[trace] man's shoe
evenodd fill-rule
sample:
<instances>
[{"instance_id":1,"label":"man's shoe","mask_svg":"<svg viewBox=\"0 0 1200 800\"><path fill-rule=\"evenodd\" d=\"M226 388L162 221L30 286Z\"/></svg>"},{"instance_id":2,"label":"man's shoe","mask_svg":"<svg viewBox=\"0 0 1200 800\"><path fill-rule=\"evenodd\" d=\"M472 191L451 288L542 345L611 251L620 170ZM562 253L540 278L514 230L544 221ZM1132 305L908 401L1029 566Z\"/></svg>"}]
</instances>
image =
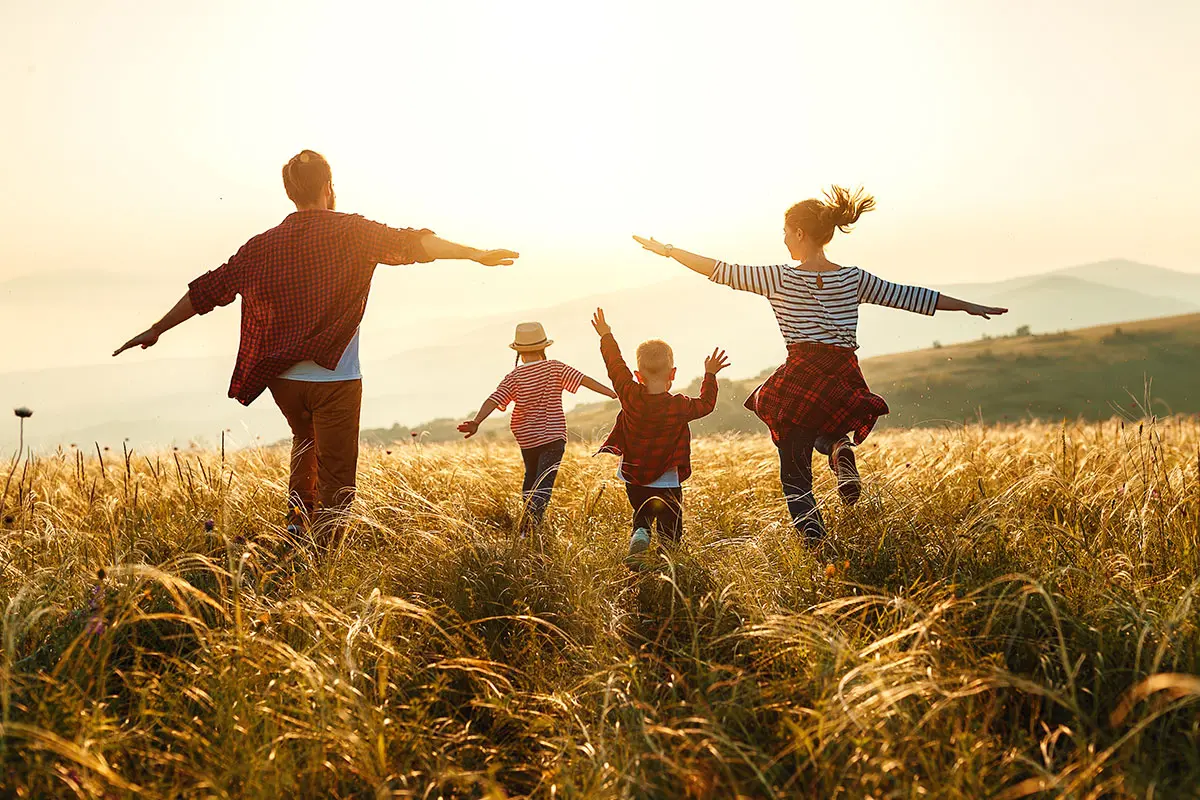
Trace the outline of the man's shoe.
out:
<instances>
[{"instance_id":1,"label":"man's shoe","mask_svg":"<svg viewBox=\"0 0 1200 800\"><path fill-rule=\"evenodd\" d=\"M626 564L632 569L638 569L642 565L643 555L649 547L651 539L650 530L643 528L637 528L630 539L629 552L625 560Z\"/></svg>"},{"instance_id":2,"label":"man's shoe","mask_svg":"<svg viewBox=\"0 0 1200 800\"><path fill-rule=\"evenodd\" d=\"M830 466L837 478L837 486L839 494L844 503L849 506L854 505L861 496L861 479L856 466L856 460L852 446L848 441L843 439L834 445L830 458Z\"/></svg>"}]
</instances>

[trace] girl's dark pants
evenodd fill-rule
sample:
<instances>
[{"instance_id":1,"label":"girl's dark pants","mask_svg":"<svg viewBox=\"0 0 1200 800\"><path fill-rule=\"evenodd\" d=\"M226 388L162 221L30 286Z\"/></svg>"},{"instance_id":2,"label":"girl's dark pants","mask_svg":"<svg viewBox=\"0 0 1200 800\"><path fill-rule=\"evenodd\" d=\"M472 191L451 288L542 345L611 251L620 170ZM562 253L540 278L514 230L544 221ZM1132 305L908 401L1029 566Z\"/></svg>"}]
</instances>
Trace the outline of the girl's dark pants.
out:
<instances>
[{"instance_id":1,"label":"girl's dark pants","mask_svg":"<svg viewBox=\"0 0 1200 800\"><path fill-rule=\"evenodd\" d=\"M682 487L674 487L652 488L626 483L627 495L634 513L633 527L635 531L641 527L652 531L652 523L657 521L660 538L676 543L681 540L683 528L682 511Z\"/></svg>"},{"instance_id":2,"label":"girl's dark pants","mask_svg":"<svg viewBox=\"0 0 1200 800\"><path fill-rule=\"evenodd\" d=\"M557 473L564 454L566 442L561 439L535 447L521 450L525 471L522 491L525 504L525 524L537 526L541 523L550 500Z\"/></svg>"},{"instance_id":3,"label":"girl's dark pants","mask_svg":"<svg viewBox=\"0 0 1200 800\"><path fill-rule=\"evenodd\" d=\"M844 436L824 434L809 430L796 429L777 445L779 450L781 483L790 515L797 532L809 540L819 540L825 537L825 528L812 491L813 483L812 458L814 450L826 456L831 455L833 446Z\"/></svg>"}]
</instances>

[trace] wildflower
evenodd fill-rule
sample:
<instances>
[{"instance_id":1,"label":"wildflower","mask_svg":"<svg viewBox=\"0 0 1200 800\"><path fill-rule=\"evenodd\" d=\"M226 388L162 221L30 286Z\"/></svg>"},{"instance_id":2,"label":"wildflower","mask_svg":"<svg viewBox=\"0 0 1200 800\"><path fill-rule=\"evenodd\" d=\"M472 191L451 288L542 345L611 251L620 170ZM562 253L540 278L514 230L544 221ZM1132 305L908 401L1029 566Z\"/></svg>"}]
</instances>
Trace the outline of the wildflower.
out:
<instances>
[{"instance_id":1,"label":"wildflower","mask_svg":"<svg viewBox=\"0 0 1200 800\"><path fill-rule=\"evenodd\" d=\"M827 578L833 578L836 574L837 569L835 564L831 563L827 565L825 570L825 574Z\"/></svg>"},{"instance_id":2,"label":"wildflower","mask_svg":"<svg viewBox=\"0 0 1200 800\"><path fill-rule=\"evenodd\" d=\"M27 419L33 416L33 411L27 407L19 407L14 409L14 415L21 419Z\"/></svg>"},{"instance_id":3,"label":"wildflower","mask_svg":"<svg viewBox=\"0 0 1200 800\"><path fill-rule=\"evenodd\" d=\"M388 455L391 455L392 453L391 449L387 450L384 452Z\"/></svg>"},{"instance_id":4,"label":"wildflower","mask_svg":"<svg viewBox=\"0 0 1200 800\"><path fill-rule=\"evenodd\" d=\"M95 614L89 621L84 631L90 635L97 636L103 634L107 627L106 622L100 614Z\"/></svg>"},{"instance_id":5,"label":"wildflower","mask_svg":"<svg viewBox=\"0 0 1200 800\"><path fill-rule=\"evenodd\" d=\"M412 431L411 433L410 431L410 436L414 439L418 438L418 434L416 431Z\"/></svg>"},{"instance_id":6,"label":"wildflower","mask_svg":"<svg viewBox=\"0 0 1200 800\"><path fill-rule=\"evenodd\" d=\"M215 521L211 519L207 519L203 524L205 532L211 533L215 528Z\"/></svg>"}]
</instances>

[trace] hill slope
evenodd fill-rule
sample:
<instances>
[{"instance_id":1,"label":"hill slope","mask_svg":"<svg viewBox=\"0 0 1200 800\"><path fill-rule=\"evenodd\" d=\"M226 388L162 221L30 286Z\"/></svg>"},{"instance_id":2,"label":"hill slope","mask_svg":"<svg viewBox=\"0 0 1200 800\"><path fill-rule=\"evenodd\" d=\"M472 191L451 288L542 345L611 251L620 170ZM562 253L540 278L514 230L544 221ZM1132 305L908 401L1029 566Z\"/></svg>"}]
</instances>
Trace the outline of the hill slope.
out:
<instances>
[{"instance_id":1,"label":"hill slope","mask_svg":"<svg viewBox=\"0 0 1200 800\"><path fill-rule=\"evenodd\" d=\"M880 427L915 427L974 421L1000 422L1027 419L1107 419L1111 416L1200 412L1200 372L1182 365L1200 363L1200 313L1114 326L1108 325L1055 334L1004 337L867 359L861 366L872 389L886 398L892 412L880 422ZM763 431L763 427L741 404L759 380L721 381L721 396L714 414L693 424L693 433ZM567 415L571 433L585 439L599 438L611 425L617 409L615 402L580 405ZM441 441L457 439L453 420L437 420L417 428L424 440ZM408 439L411 429L398 426L364 432L364 439L379 443ZM496 418L481 435L507 437L506 420ZM695 382L685 390L694 393L699 390Z\"/></svg>"}]
</instances>

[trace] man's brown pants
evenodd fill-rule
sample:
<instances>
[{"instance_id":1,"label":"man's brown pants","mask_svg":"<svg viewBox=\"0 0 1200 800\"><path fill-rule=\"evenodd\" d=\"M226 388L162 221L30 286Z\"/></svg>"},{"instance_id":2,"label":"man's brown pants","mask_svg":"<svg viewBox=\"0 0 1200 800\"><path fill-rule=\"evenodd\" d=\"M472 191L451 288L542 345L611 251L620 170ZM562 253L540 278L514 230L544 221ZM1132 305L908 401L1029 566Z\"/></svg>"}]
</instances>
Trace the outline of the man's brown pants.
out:
<instances>
[{"instance_id":1,"label":"man's brown pants","mask_svg":"<svg viewBox=\"0 0 1200 800\"><path fill-rule=\"evenodd\" d=\"M361 380L330 382L309 382L275 378L269 385L272 396L289 423L293 436L289 485L289 522L299 523L301 514L310 522L318 510L339 511L350 505L355 495L362 391Z\"/></svg>"}]
</instances>

